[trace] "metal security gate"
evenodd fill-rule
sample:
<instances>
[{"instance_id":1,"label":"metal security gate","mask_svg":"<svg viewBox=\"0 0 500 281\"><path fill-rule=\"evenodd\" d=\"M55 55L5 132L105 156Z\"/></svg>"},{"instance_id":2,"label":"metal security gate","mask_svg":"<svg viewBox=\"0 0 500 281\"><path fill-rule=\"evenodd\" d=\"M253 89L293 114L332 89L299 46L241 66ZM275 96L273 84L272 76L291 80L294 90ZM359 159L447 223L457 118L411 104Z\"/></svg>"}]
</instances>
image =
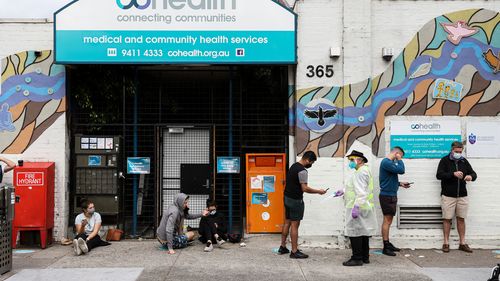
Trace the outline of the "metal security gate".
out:
<instances>
[{"instance_id":1,"label":"metal security gate","mask_svg":"<svg viewBox=\"0 0 500 281\"><path fill-rule=\"evenodd\" d=\"M188 194L190 197L189 201L190 213L200 213L206 206L206 202L212 189L211 154L211 128L197 128L171 127L163 130L162 169L162 214L173 202L175 195L181 192ZM185 220L190 227L197 228L199 224L199 219L195 220Z\"/></svg>"}]
</instances>

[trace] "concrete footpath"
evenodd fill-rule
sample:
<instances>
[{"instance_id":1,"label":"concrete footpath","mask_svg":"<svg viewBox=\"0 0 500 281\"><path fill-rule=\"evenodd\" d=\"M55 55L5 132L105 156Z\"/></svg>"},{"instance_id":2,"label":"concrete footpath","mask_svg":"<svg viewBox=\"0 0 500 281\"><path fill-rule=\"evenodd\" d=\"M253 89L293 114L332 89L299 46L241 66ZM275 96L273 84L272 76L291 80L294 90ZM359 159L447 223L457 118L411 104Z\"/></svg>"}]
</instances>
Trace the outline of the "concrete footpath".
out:
<instances>
[{"instance_id":1,"label":"concrete footpath","mask_svg":"<svg viewBox=\"0 0 500 281\"><path fill-rule=\"evenodd\" d=\"M168 255L166 251L160 250L156 241L150 240L127 240L113 243L110 247L98 248L86 255L75 257L71 246L54 245L44 250L36 249L15 249L13 259L13 271L0 276L0 280L18 281L71 280L103 280L107 281L158 280L236 280L240 281L253 280L368 280L372 281L385 280L425 281L429 280L442 281L448 280L459 281L486 281L494 264L500 263L500 252L493 250L476 250L471 255L453 249L448 255L436 250L403 250L396 258L381 255L380 249L373 249L371 255L371 263L360 267L345 267L341 264L350 256L350 250L338 250L319 248L303 248L304 252L311 254L308 260L295 260L275 254L273 250L279 245L279 235L270 235L249 238L245 240L246 248L236 244L225 243L222 247L216 247L212 253L204 253L202 244L198 242L186 249L180 250L174 255Z\"/></svg>"}]
</instances>

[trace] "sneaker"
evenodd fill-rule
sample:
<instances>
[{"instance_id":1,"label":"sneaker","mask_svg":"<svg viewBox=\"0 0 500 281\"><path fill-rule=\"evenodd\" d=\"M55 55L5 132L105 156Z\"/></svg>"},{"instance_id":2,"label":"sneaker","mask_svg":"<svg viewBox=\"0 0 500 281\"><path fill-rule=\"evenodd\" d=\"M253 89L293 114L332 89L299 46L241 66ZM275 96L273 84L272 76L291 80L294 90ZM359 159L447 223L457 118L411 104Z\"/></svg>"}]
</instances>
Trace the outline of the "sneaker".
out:
<instances>
[{"instance_id":1,"label":"sneaker","mask_svg":"<svg viewBox=\"0 0 500 281\"><path fill-rule=\"evenodd\" d=\"M79 238L77 242L78 246L84 254L88 253L89 251L88 247L86 243L86 241L81 238Z\"/></svg>"},{"instance_id":2,"label":"sneaker","mask_svg":"<svg viewBox=\"0 0 500 281\"><path fill-rule=\"evenodd\" d=\"M73 246L75 254L78 256L82 254L82 251L78 245L78 241L77 239L73 239Z\"/></svg>"},{"instance_id":3,"label":"sneaker","mask_svg":"<svg viewBox=\"0 0 500 281\"><path fill-rule=\"evenodd\" d=\"M308 255L303 253L299 250L298 249L295 253L291 252L290 254L290 258L295 259L307 259L309 256Z\"/></svg>"},{"instance_id":4,"label":"sneaker","mask_svg":"<svg viewBox=\"0 0 500 281\"><path fill-rule=\"evenodd\" d=\"M219 237L216 241L219 246L223 245L223 244L227 242Z\"/></svg>"},{"instance_id":5,"label":"sneaker","mask_svg":"<svg viewBox=\"0 0 500 281\"><path fill-rule=\"evenodd\" d=\"M366 258L362 260L364 264L370 264L370 259L368 258Z\"/></svg>"},{"instance_id":6,"label":"sneaker","mask_svg":"<svg viewBox=\"0 0 500 281\"><path fill-rule=\"evenodd\" d=\"M389 244L388 242L386 246L385 244L385 247L393 251L394 252L400 252L401 249L396 247L391 243L389 241Z\"/></svg>"},{"instance_id":7,"label":"sneaker","mask_svg":"<svg viewBox=\"0 0 500 281\"><path fill-rule=\"evenodd\" d=\"M396 256L396 253L392 250L388 248L384 247L382 252L384 255L391 256Z\"/></svg>"},{"instance_id":8,"label":"sneaker","mask_svg":"<svg viewBox=\"0 0 500 281\"><path fill-rule=\"evenodd\" d=\"M450 251L449 244L443 244L442 249L443 253L449 253Z\"/></svg>"},{"instance_id":9,"label":"sneaker","mask_svg":"<svg viewBox=\"0 0 500 281\"><path fill-rule=\"evenodd\" d=\"M349 259L348 261L344 262L343 261L343 266L361 266L363 265L363 261L361 260L357 260Z\"/></svg>"},{"instance_id":10,"label":"sneaker","mask_svg":"<svg viewBox=\"0 0 500 281\"><path fill-rule=\"evenodd\" d=\"M280 246L278 252L280 255L287 254L291 252L286 248L286 247Z\"/></svg>"},{"instance_id":11,"label":"sneaker","mask_svg":"<svg viewBox=\"0 0 500 281\"><path fill-rule=\"evenodd\" d=\"M204 249L205 252L209 252L213 251L213 246L211 242L207 242L206 245L206 247Z\"/></svg>"},{"instance_id":12,"label":"sneaker","mask_svg":"<svg viewBox=\"0 0 500 281\"><path fill-rule=\"evenodd\" d=\"M470 253L472 253L473 252L467 244L461 244L458 249L465 252Z\"/></svg>"}]
</instances>

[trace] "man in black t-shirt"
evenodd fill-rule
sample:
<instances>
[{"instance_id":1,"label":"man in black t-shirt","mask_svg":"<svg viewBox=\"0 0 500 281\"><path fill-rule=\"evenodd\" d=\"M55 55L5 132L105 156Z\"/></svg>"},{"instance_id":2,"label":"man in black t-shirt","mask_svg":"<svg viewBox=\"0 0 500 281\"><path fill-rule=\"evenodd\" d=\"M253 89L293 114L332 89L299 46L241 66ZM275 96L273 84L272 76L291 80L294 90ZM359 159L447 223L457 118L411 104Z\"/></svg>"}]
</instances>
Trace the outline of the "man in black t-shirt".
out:
<instances>
[{"instance_id":1,"label":"man in black t-shirt","mask_svg":"<svg viewBox=\"0 0 500 281\"><path fill-rule=\"evenodd\" d=\"M15 163L8 159L1 156L0 157L0 183L2 183L4 173L6 173L10 171L16 167ZM6 166L2 165L2 163L5 163Z\"/></svg>"},{"instance_id":2,"label":"man in black t-shirt","mask_svg":"<svg viewBox=\"0 0 500 281\"><path fill-rule=\"evenodd\" d=\"M281 245L278 251L279 254L285 254L290 253L290 258L301 259L308 258L308 255L305 254L298 250L298 232L301 220L303 219L304 211L303 193L314 193L323 195L327 191L323 189L315 189L308 186L308 173L306 169L310 168L317 159L316 154L311 151L306 151L303 155L300 161L292 165L289 169L286 179L286 185L284 193L284 201L286 217L282 232L282 238ZM291 253L286 247L286 242L289 232L291 237L292 249Z\"/></svg>"}]
</instances>

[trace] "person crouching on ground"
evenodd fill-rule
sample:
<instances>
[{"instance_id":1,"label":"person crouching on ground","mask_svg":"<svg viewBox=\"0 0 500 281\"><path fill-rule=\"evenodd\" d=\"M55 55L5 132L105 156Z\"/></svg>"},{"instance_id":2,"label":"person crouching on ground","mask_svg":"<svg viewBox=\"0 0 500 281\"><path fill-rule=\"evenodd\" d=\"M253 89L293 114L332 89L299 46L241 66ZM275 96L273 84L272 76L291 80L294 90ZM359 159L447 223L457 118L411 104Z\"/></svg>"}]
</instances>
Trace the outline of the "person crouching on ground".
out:
<instances>
[{"instance_id":1,"label":"person crouching on ground","mask_svg":"<svg viewBox=\"0 0 500 281\"><path fill-rule=\"evenodd\" d=\"M207 203L207 206L209 214L208 216L204 217L200 220L199 229L200 238L199 239L201 242L206 244L206 247L204 249L205 252L211 252L213 249L213 243L219 244L219 246L225 243L227 239L226 236L227 229L225 225L224 218L220 212L217 212L217 204L213 201Z\"/></svg>"},{"instance_id":2,"label":"person crouching on ground","mask_svg":"<svg viewBox=\"0 0 500 281\"><path fill-rule=\"evenodd\" d=\"M189 214L189 209L188 204L189 196L183 193L180 193L175 196L173 205L169 206L163 214L160 224L157 230L157 238L160 243L168 248L168 254L175 254L174 249L179 249L187 247L189 241L193 241L195 234L191 231L183 234L184 219L196 219L208 215L208 211L206 209L200 214L193 215Z\"/></svg>"},{"instance_id":3,"label":"person crouching on ground","mask_svg":"<svg viewBox=\"0 0 500 281\"><path fill-rule=\"evenodd\" d=\"M111 244L102 240L98 233L101 228L102 221L101 217L99 213L95 212L95 208L94 203L84 198L81 203L81 207L83 212L76 217L75 220L76 235L73 241L74 250L76 255L86 254L94 248L101 246L107 246Z\"/></svg>"},{"instance_id":4,"label":"person crouching on ground","mask_svg":"<svg viewBox=\"0 0 500 281\"><path fill-rule=\"evenodd\" d=\"M344 196L344 200L346 209L346 217L345 236L350 238L352 250L352 257L342 265L346 266L360 266L364 263L369 263L369 238L376 234L377 226L373 196L373 178L370 169L366 164L369 160L360 152L353 150L352 153L346 156L349 160L349 168L354 169L354 173L347 183Z\"/></svg>"}]
</instances>

